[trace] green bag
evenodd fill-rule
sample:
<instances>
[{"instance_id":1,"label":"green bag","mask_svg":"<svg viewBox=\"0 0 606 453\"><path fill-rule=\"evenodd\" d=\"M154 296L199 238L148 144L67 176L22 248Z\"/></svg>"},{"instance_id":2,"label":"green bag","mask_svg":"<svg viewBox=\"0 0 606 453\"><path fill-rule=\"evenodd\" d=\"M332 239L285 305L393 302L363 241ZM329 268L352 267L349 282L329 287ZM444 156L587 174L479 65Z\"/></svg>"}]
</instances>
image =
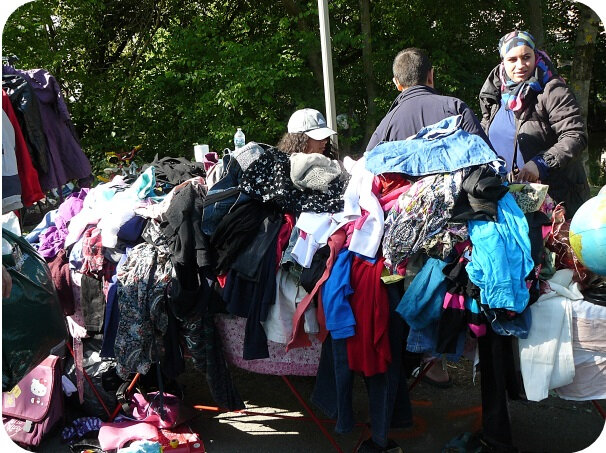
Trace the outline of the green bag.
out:
<instances>
[{"instance_id":1,"label":"green bag","mask_svg":"<svg viewBox=\"0 0 606 453\"><path fill-rule=\"evenodd\" d=\"M44 360L56 348L62 346L68 335L67 327L48 266L45 261L31 245L23 238L3 229L1 237L11 245L11 253L2 256L2 262L12 278L12 290L9 298L2 300L2 385L3 391L9 390L34 367Z\"/></svg>"}]
</instances>

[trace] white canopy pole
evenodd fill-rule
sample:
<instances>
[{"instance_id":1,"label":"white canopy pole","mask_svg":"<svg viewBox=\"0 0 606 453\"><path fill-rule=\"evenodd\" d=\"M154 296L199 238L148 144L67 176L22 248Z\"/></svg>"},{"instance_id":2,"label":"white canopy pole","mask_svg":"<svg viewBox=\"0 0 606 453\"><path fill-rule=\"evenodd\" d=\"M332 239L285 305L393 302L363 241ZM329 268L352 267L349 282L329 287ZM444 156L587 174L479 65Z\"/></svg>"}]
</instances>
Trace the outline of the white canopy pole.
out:
<instances>
[{"instance_id":1,"label":"white canopy pole","mask_svg":"<svg viewBox=\"0 0 606 453\"><path fill-rule=\"evenodd\" d=\"M328 0L318 0L319 20L322 57L323 74L326 114L327 126L337 132L335 99L334 92L334 84L332 60L330 27L329 23ZM334 144L338 147L338 140L336 135L331 138Z\"/></svg>"}]
</instances>

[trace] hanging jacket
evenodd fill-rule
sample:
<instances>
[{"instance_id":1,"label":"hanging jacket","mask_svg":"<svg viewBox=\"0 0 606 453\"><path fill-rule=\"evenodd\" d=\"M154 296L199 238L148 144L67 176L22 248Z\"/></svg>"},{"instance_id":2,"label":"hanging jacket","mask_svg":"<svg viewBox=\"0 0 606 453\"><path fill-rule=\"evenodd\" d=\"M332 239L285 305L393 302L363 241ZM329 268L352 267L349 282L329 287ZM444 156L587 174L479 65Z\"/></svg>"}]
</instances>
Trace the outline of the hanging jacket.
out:
<instances>
[{"instance_id":1,"label":"hanging jacket","mask_svg":"<svg viewBox=\"0 0 606 453\"><path fill-rule=\"evenodd\" d=\"M69 181L74 179L79 180L80 187L89 186L92 179L91 164L82 149L71 119L70 115L58 82L53 76L43 69L23 70L16 69L10 66L3 66L2 70L3 74L17 74L23 77L29 83L38 99L43 131L47 140L49 163L49 168L47 173L39 175L42 190L48 190L59 187Z\"/></svg>"},{"instance_id":2,"label":"hanging jacket","mask_svg":"<svg viewBox=\"0 0 606 453\"><path fill-rule=\"evenodd\" d=\"M14 176L14 168L10 165L10 170L6 168L3 162L3 197L17 193L21 195L20 201L25 208L44 198L44 194L41 190L38 173L32 163L20 126L9 98L5 91L2 89L3 129L3 160L5 151L8 155L14 152L14 156L16 160L18 178L20 182L20 188L9 178L6 182L8 187L5 187L4 173L7 169L7 176ZM21 207L19 202L11 209L17 209ZM3 213L7 212L3 201Z\"/></svg>"},{"instance_id":3,"label":"hanging jacket","mask_svg":"<svg viewBox=\"0 0 606 453\"><path fill-rule=\"evenodd\" d=\"M42 127L42 123L37 98L30 86L24 78L16 74L7 74L2 76L2 86L8 95L12 104L21 128L34 166L39 173L47 173L49 164L48 161L46 139Z\"/></svg>"},{"instance_id":4,"label":"hanging jacket","mask_svg":"<svg viewBox=\"0 0 606 453\"><path fill-rule=\"evenodd\" d=\"M584 130L584 124L580 108L572 92L561 79L555 78L546 83L544 90L536 95L524 110L515 113L518 151L526 162L538 155L542 155L549 169L547 180L542 182L549 185L549 193L555 201L565 203L567 218L572 217L580 205L589 198L590 193L586 175L581 158L582 153L587 145L587 136ZM479 95L482 114L481 124L486 134L501 104L501 83L499 77L499 65L491 71L482 88Z\"/></svg>"}]
</instances>

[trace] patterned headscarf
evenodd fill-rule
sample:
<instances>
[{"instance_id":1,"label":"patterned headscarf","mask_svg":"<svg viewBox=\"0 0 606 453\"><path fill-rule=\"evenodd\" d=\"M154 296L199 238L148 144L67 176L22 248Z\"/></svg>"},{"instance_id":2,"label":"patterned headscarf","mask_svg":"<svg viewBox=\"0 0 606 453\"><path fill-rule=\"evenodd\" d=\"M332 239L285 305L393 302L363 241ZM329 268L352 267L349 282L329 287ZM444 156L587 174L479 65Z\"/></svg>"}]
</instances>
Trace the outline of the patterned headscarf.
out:
<instances>
[{"instance_id":1,"label":"patterned headscarf","mask_svg":"<svg viewBox=\"0 0 606 453\"><path fill-rule=\"evenodd\" d=\"M529 33L524 31L519 31L515 30L505 35L500 39L498 47L501 58L502 58L513 48L518 46L525 45L529 47L533 50L535 50L535 40L533 36Z\"/></svg>"},{"instance_id":2,"label":"patterned headscarf","mask_svg":"<svg viewBox=\"0 0 606 453\"><path fill-rule=\"evenodd\" d=\"M535 69L533 74L525 81L515 82L508 77L503 62L502 62L499 69L499 74L501 82L501 96L504 101L507 108L513 111L517 111L522 110L525 106L525 99L531 90L537 93L542 91L547 82L553 78L558 77L556 69L547 54L543 51L535 48L535 39L530 33L523 31L513 31L502 37L499 42L499 52L502 59L514 47L525 45L534 50L535 54Z\"/></svg>"}]
</instances>

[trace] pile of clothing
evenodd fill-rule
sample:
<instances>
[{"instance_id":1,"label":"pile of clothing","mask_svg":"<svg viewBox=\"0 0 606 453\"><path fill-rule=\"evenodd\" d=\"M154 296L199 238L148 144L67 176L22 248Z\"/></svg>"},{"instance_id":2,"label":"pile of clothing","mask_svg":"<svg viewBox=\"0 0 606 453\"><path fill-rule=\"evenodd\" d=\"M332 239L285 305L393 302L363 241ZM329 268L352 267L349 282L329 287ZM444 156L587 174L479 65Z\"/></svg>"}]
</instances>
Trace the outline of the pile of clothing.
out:
<instances>
[{"instance_id":1,"label":"pile of clothing","mask_svg":"<svg viewBox=\"0 0 606 453\"><path fill-rule=\"evenodd\" d=\"M27 236L48 261L74 338L86 343L87 335L102 338L101 357L115 361L116 373L123 381L159 368L164 376L175 377L184 370L184 354L190 356L196 369L204 372L215 401L222 407L243 408L242 400L231 383L215 318L238 317L243 325L242 360L271 360L277 347L286 352L323 343L314 401L337 421L338 432L353 428L352 408L344 401L328 401L340 391L329 386L351 386L350 373L358 372L376 382L370 387L387 395L378 411L392 414L397 387L375 377L388 376L391 383L406 384L401 362L403 344L410 352L460 356L466 339L485 335L488 328L501 335L529 338L538 320L530 310L550 289L545 283L562 266L555 251L546 249L556 208L541 184L510 185L504 182L503 167L485 141L462 130L460 115L426 128L408 140L382 143L356 161L348 158L340 162L318 154L286 154L273 147L251 142L210 166L173 158L155 159L134 182L116 176L111 182L73 193Z\"/></svg>"}]
</instances>

